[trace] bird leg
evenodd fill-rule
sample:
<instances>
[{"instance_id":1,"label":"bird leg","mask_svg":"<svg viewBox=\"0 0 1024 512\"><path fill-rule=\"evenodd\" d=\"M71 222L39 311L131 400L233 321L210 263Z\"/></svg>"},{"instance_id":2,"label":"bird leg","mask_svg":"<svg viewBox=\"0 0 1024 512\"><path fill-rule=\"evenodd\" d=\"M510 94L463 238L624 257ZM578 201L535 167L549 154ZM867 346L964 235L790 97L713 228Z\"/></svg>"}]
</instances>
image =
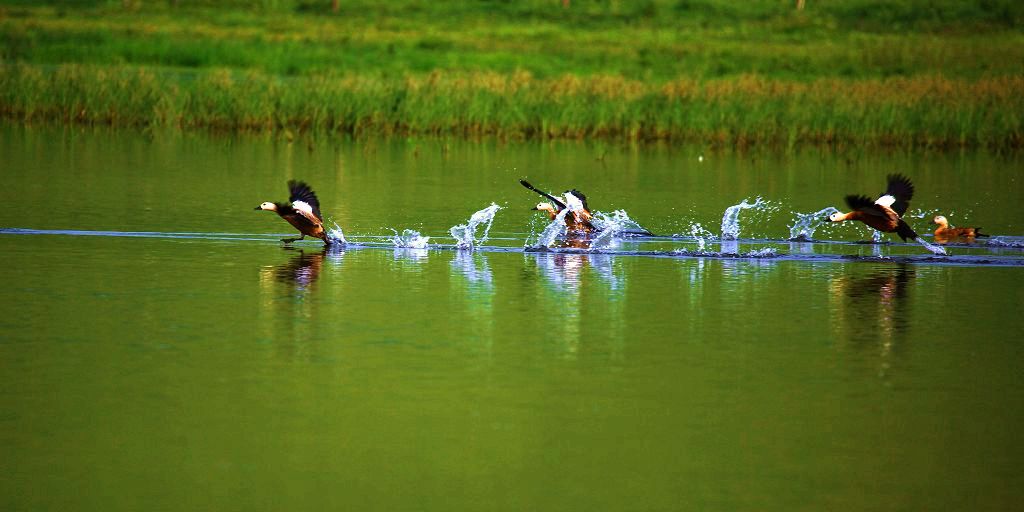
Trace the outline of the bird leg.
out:
<instances>
[{"instance_id":1,"label":"bird leg","mask_svg":"<svg viewBox=\"0 0 1024 512\"><path fill-rule=\"evenodd\" d=\"M300 237L296 238L291 238L281 239L281 241L285 244L290 244L290 243L304 239L305 235L306 234L301 234Z\"/></svg>"}]
</instances>

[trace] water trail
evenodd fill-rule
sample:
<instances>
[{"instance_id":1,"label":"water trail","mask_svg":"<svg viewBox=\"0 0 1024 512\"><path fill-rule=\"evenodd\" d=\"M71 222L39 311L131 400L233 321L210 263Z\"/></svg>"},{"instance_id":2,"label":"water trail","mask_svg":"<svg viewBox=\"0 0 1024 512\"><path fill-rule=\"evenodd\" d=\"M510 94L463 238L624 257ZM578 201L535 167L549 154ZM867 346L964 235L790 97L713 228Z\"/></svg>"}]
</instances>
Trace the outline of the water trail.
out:
<instances>
[{"instance_id":1,"label":"water trail","mask_svg":"<svg viewBox=\"0 0 1024 512\"><path fill-rule=\"evenodd\" d=\"M753 203L748 203L746 198L739 204L728 207L725 211L723 215L721 227L721 236L723 240L734 240L738 237L740 228L739 221L739 215L742 210L753 208L762 208L768 203L758 196Z\"/></svg>"},{"instance_id":2,"label":"water trail","mask_svg":"<svg viewBox=\"0 0 1024 512\"><path fill-rule=\"evenodd\" d=\"M451 227L449 231L451 235L456 241L456 247L459 249L465 249L472 250L475 246L484 244L488 238L488 234L494 219L495 214L501 207L496 204L492 203L489 207L475 212L470 218L466 224L461 224ZM480 225L485 225L481 239L476 239L476 231Z\"/></svg>"},{"instance_id":3,"label":"water trail","mask_svg":"<svg viewBox=\"0 0 1024 512\"><path fill-rule=\"evenodd\" d=\"M343 232L339 225L335 221L332 228L328 230L327 237L331 244L347 245L347 242Z\"/></svg>"},{"instance_id":4,"label":"water trail","mask_svg":"<svg viewBox=\"0 0 1024 512\"><path fill-rule=\"evenodd\" d=\"M939 255L946 256L947 254L944 248L931 244L920 237L914 239L928 250L934 254Z\"/></svg>"},{"instance_id":5,"label":"water trail","mask_svg":"<svg viewBox=\"0 0 1024 512\"><path fill-rule=\"evenodd\" d=\"M790 241L807 241L811 240L816 230L824 224L829 223L828 216L834 213L841 213L836 207L828 207L817 212L804 214L794 212L796 216L794 223L790 228Z\"/></svg>"},{"instance_id":6,"label":"water trail","mask_svg":"<svg viewBox=\"0 0 1024 512\"><path fill-rule=\"evenodd\" d=\"M395 248L420 249L424 249L428 248L429 236L423 236L417 231L409 229L405 229L400 235L394 230L396 235L391 238L391 242L393 243Z\"/></svg>"},{"instance_id":7,"label":"water trail","mask_svg":"<svg viewBox=\"0 0 1024 512\"><path fill-rule=\"evenodd\" d=\"M552 220L539 236L537 242L529 247L536 248L548 248L560 237L566 234L568 229L564 222L565 216L571 211L567 208L559 212L554 220Z\"/></svg>"}]
</instances>

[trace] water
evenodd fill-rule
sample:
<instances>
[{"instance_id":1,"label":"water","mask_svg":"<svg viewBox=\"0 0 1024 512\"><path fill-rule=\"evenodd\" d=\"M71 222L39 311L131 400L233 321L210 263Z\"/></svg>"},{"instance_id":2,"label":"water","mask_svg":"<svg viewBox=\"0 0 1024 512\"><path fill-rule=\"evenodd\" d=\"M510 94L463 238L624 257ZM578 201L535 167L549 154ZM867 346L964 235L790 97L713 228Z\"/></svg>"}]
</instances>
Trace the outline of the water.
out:
<instances>
[{"instance_id":1,"label":"water","mask_svg":"<svg viewBox=\"0 0 1024 512\"><path fill-rule=\"evenodd\" d=\"M795 213L795 219L793 223L790 227L789 239L793 241L809 241L813 240L814 233L822 226L831 224L828 218L831 214L838 213L842 213L836 208L831 206L815 212L806 214Z\"/></svg>"},{"instance_id":2,"label":"water","mask_svg":"<svg viewBox=\"0 0 1024 512\"><path fill-rule=\"evenodd\" d=\"M485 244L496 213L501 207L493 203L488 207L474 213L466 223L454 226L449 229L450 235L455 239L457 248L462 249L472 249L476 246ZM477 231L483 226L482 232L479 238L477 238Z\"/></svg>"},{"instance_id":3,"label":"water","mask_svg":"<svg viewBox=\"0 0 1024 512\"><path fill-rule=\"evenodd\" d=\"M1010 510L1022 500L1024 374L1020 371L1024 286L1019 157L982 154L711 154L699 164L693 148L395 141L288 143L270 138L0 127L5 209L0 210L0 305L0 504L4 510L268 509L735 510ZM992 240L946 246L946 258L885 233L877 245L863 224L820 225L803 241L788 241L797 215L841 204L845 194L879 190L891 169L905 170L918 188L911 211L956 211L955 225L983 224ZM523 176L558 190L583 189L594 212L621 212L660 237L616 236L597 249L552 239L543 252L523 250L552 225L530 210L537 196L516 183ZM284 248L278 239L294 233L282 219L251 210L262 201L286 199L289 177L312 183L330 223L344 230L345 246L309 240ZM715 234L724 211L742 197L762 197L780 211L743 210L735 241ZM473 231L473 251L461 249L449 226L468 225L487 204L503 208ZM930 242L927 218L907 220Z\"/></svg>"},{"instance_id":4,"label":"water","mask_svg":"<svg viewBox=\"0 0 1024 512\"><path fill-rule=\"evenodd\" d=\"M748 203L746 199L736 205L728 207L723 214L721 225L721 236L723 240L736 240L740 231L740 221L739 217L741 212L748 209L756 210L763 210L768 203L758 196L753 203Z\"/></svg>"}]
</instances>

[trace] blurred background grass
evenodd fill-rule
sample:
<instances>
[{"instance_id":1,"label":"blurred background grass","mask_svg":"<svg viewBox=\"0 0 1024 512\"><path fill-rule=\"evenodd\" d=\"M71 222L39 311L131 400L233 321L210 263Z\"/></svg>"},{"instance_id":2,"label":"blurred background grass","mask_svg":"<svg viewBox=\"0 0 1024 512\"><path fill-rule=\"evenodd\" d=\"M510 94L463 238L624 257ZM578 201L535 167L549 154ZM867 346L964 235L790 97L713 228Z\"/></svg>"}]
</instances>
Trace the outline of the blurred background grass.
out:
<instances>
[{"instance_id":1,"label":"blurred background grass","mask_svg":"<svg viewBox=\"0 0 1024 512\"><path fill-rule=\"evenodd\" d=\"M795 1L655 0L626 1L472 0L462 2L338 0L108 1L69 0L44 2L0 1L0 112L10 119L263 130L321 130L348 133L493 135L503 137L548 137L694 140L733 145L759 144L850 143L896 145L1017 147L1022 142L1021 102L1024 67L1024 2L1001 0L809 1L799 10Z\"/></svg>"}]
</instances>

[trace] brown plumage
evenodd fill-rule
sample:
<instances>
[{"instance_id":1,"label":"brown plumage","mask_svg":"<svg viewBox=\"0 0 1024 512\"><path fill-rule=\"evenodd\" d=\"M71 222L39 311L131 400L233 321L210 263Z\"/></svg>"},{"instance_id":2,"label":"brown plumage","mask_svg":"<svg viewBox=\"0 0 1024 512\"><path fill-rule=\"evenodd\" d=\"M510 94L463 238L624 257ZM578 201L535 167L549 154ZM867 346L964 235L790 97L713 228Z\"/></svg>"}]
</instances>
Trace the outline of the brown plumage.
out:
<instances>
[{"instance_id":1,"label":"brown plumage","mask_svg":"<svg viewBox=\"0 0 1024 512\"><path fill-rule=\"evenodd\" d=\"M939 226L934 233L936 242L943 243L960 239L970 241L977 237L984 237L989 236L980 232L981 228L971 227L954 228L949 226L948 220L943 215L938 215L933 218L932 223Z\"/></svg>"},{"instance_id":2,"label":"brown plumage","mask_svg":"<svg viewBox=\"0 0 1024 512\"><path fill-rule=\"evenodd\" d=\"M898 174L888 175L888 182L886 191L877 199L873 201L868 196L858 195L849 195L844 199L851 210L849 213L836 213L829 216L829 220L833 222L839 222L851 220L863 222L870 227L881 232L896 233L902 240L913 239L918 239L918 234L901 218L908 208L915 189L909 179Z\"/></svg>"},{"instance_id":3,"label":"brown plumage","mask_svg":"<svg viewBox=\"0 0 1024 512\"><path fill-rule=\"evenodd\" d=\"M290 194L288 203L265 202L255 208L257 210L266 210L273 211L288 222L300 232L301 236L297 238L287 238L281 240L286 244L303 239L306 235L323 240L326 245L330 243L323 225L318 199L312 189L305 182L290 180L288 186Z\"/></svg>"}]
</instances>

